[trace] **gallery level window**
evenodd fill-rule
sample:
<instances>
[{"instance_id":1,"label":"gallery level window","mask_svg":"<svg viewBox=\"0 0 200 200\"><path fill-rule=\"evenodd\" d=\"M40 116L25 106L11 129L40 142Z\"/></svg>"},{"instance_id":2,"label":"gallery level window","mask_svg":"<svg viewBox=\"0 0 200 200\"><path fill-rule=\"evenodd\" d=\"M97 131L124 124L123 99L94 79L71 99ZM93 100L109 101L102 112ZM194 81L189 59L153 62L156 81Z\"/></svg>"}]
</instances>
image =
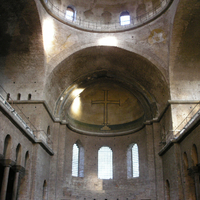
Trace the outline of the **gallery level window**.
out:
<instances>
[{"instance_id":1,"label":"gallery level window","mask_svg":"<svg viewBox=\"0 0 200 200\"><path fill-rule=\"evenodd\" d=\"M128 11L123 11L120 15L120 25L129 25L130 23L130 15Z\"/></svg>"},{"instance_id":2,"label":"gallery level window","mask_svg":"<svg viewBox=\"0 0 200 200\"><path fill-rule=\"evenodd\" d=\"M84 150L82 146L78 143L76 143L73 145L72 156L72 176L77 177L83 177L84 175Z\"/></svg>"},{"instance_id":3,"label":"gallery level window","mask_svg":"<svg viewBox=\"0 0 200 200\"><path fill-rule=\"evenodd\" d=\"M74 8L73 8L70 6L68 6L66 11L65 18L69 20L70 21L74 21L75 19L75 12Z\"/></svg>"},{"instance_id":4,"label":"gallery level window","mask_svg":"<svg viewBox=\"0 0 200 200\"><path fill-rule=\"evenodd\" d=\"M136 144L131 144L128 149L127 154L127 177L130 178L134 178L139 177L139 158L138 145Z\"/></svg>"},{"instance_id":5,"label":"gallery level window","mask_svg":"<svg viewBox=\"0 0 200 200\"><path fill-rule=\"evenodd\" d=\"M98 178L101 179L112 179L113 177L113 153L111 149L109 147L105 146L103 147L101 147L98 152Z\"/></svg>"}]
</instances>

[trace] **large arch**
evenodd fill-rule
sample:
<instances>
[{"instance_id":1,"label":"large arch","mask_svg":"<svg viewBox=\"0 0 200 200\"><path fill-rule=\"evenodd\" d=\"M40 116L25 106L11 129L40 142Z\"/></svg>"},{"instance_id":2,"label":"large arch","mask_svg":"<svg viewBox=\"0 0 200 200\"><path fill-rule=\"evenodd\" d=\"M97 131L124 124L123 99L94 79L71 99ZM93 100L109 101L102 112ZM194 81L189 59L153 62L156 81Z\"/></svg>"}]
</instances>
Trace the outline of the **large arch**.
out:
<instances>
[{"instance_id":1,"label":"large arch","mask_svg":"<svg viewBox=\"0 0 200 200\"><path fill-rule=\"evenodd\" d=\"M123 49L115 47L107 47L100 46L96 47L90 47L79 51L70 56L64 60L52 71L47 80L45 87L45 98L53 111L56 107L56 103L60 96L67 88L76 83L84 77L87 77L96 72L103 71L102 77L111 77L117 80L121 79L126 84L130 85L129 82L137 84L134 85L140 85L141 89L148 92L152 98L154 98L158 108L158 114L165 107L166 103L169 98L169 89L166 81L161 72L157 68L157 67L150 62L145 58L139 55Z\"/></svg>"},{"instance_id":2,"label":"large arch","mask_svg":"<svg viewBox=\"0 0 200 200\"><path fill-rule=\"evenodd\" d=\"M54 116L58 119L68 121L72 129L76 131L84 130L88 133L88 128L92 133L97 132L102 133L102 130L108 132L107 128L111 130L112 133L116 131L124 134L124 132L141 129L145 121L149 121L159 116L165 108L169 97L169 91L167 83L158 68L145 58L139 55L117 47L97 46L99 47L90 47L79 51L70 56L59 64L48 77L45 90L46 99L52 110L54 110ZM103 96L108 95L107 100L112 99L121 99L118 107L108 114L107 108L103 110L103 106L96 108L99 111L89 109L95 107L95 103L94 99L103 98ZM84 106L81 115L68 112L71 108L72 103L81 92L77 93L78 90L84 90L81 101ZM118 117L119 120L115 120L116 115L126 116L127 119ZM107 124L113 125L111 129L107 127ZM114 93L109 92L105 93L105 92L113 89ZM136 110L137 107L137 112L128 112L131 110ZM104 114L104 116L100 113L99 108ZM124 104L129 101L126 107ZM128 97L122 100L124 96ZM89 116L88 112L93 114ZM108 104L112 104L109 100ZM104 127L101 127L103 122ZM109 122L107 115L109 115ZM96 92L99 94L94 94ZM88 106L86 110L86 105Z\"/></svg>"},{"instance_id":3,"label":"large arch","mask_svg":"<svg viewBox=\"0 0 200 200\"><path fill-rule=\"evenodd\" d=\"M171 39L170 52L170 76L171 98L175 99L196 100L200 98L199 87L199 64L200 60L199 43L200 28L199 24L200 18L199 11L200 13L200 2L197 0L193 0L189 1L185 0L181 0L178 5L176 14L174 19Z\"/></svg>"}]
</instances>

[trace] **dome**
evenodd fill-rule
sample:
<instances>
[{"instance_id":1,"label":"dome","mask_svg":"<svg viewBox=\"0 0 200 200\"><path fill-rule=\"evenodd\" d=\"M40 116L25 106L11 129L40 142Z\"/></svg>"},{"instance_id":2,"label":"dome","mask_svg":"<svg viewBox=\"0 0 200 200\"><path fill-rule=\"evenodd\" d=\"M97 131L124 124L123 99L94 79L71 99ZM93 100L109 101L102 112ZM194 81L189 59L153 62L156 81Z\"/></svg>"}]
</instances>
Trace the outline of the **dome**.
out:
<instances>
[{"instance_id":1,"label":"dome","mask_svg":"<svg viewBox=\"0 0 200 200\"><path fill-rule=\"evenodd\" d=\"M73 0L59 0L55 1L51 0L41 0L48 13L60 21L66 24L79 29L84 30L98 32L114 32L127 30L139 27L153 20L159 16L169 7L173 0L126 0L122 1L118 0L106 0L102 1L98 0L89 1Z\"/></svg>"}]
</instances>

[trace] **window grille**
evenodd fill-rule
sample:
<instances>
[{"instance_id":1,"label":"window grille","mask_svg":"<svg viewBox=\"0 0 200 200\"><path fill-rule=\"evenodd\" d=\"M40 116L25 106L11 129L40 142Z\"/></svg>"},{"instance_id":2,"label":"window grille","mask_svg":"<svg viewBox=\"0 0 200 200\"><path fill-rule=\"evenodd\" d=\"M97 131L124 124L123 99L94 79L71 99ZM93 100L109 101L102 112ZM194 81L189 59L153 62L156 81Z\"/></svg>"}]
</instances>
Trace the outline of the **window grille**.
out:
<instances>
[{"instance_id":1,"label":"window grille","mask_svg":"<svg viewBox=\"0 0 200 200\"><path fill-rule=\"evenodd\" d=\"M125 11L121 13L120 18L120 24L123 25L129 25L130 23L130 15L128 11Z\"/></svg>"},{"instance_id":2,"label":"window grille","mask_svg":"<svg viewBox=\"0 0 200 200\"><path fill-rule=\"evenodd\" d=\"M78 177L78 171L79 169L78 170L79 166L78 168L79 164L79 148L76 143L75 145L74 143L73 147L72 162L72 176Z\"/></svg>"},{"instance_id":3,"label":"window grille","mask_svg":"<svg viewBox=\"0 0 200 200\"><path fill-rule=\"evenodd\" d=\"M136 144L131 144L128 149L127 152L127 178L134 178L139 177L139 158L138 145Z\"/></svg>"},{"instance_id":4,"label":"window grille","mask_svg":"<svg viewBox=\"0 0 200 200\"><path fill-rule=\"evenodd\" d=\"M68 19L70 21L74 21L75 13L75 12L71 7L67 7L66 14L65 16L67 20Z\"/></svg>"},{"instance_id":5,"label":"window grille","mask_svg":"<svg viewBox=\"0 0 200 200\"><path fill-rule=\"evenodd\" d=\"M139 160L138 149L138 145L136 144L134 144L132 148L132 176L135 177L139 177Z\"/></svg>"},{"instance_id":6,"label":"window grille","mask_svg":"<svg viewBox=\"0 0 200 200\"><path fill-rule=\"evenodd\" d=\"M112 179L113 177L113 159L112 150L108 147L101 147L98 152L98 178L101 179Z\"/></svg>"}]
</instances>

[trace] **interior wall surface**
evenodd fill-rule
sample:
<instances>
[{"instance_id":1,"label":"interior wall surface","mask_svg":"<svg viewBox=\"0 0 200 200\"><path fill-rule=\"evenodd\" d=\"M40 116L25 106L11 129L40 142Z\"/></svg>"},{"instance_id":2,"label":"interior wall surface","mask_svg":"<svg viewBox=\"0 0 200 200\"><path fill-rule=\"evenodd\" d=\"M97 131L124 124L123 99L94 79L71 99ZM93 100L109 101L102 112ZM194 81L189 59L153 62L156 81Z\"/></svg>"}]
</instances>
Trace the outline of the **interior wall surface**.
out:
<instances>
[{"instance_id":1,"label":"interior wall surface","mask_svg":"<svg viewBox=\"0 0 200 200\"><path fill-rule=\"evenodd\" d=\"M155 175L151 172L155 170L152 165L152 161L148 159L147 153L153 144L149 142L147 143L147 138L145 129L133 134L117 137L101 137L84 135L76 133L66 128L62 127L61 130L66 131L59 143L58 162L61 164L57 173L58 184L57 187L58 190L56 198L69 199L67 198L86 199L149 199L155 199ZM111 148L113 153L113 179L109 179L107 180L98 178L98 150L103 146L107 146ZM72 150L73 146L78 140L84 149L84 177L72 177ZM127 178L127 152L129 145L134 144L135 142L138 146L139 152L139 172L140 174L138 178Z\"/></svg>"},{"instance_id":2,"label":"interior wall surface","mask_svg":"<svg viewBox=\"0 0 200 200\"><path fill-rule=\"evenodd\" d=\"M0 63L0 84L3 89L1 87L1 93L8 92L13 100L17 100L18 93L22 94L21 95L21 99L26 100L28 99L28 95L31 94L33 99L42 99L43 93L43 88L41 87L44 83L45 72L44 59L43 42L41 25L35 1L24 1L22 0L18 2L7 1L3 1L0 8L1 16L1 22L0 26L1 32Z\"/></svg>"},{"instance_id":3,"label":"interior wall surface","mask_svg":"<svg viewBox=\"0 0 200 200\"><path fill-rule=\"evenodd\" d=\"M199 184L198 180L196 180L195 176L199 177L198 173L199 155L199 150L200 146L199 141L199 123L187 133L185 137L176 143L173 143L162 157L163 161L163 166L164 182L168 181L170 186L170 198L174 199L178 197L182 199L198 199L199 189L198 190ZM165 196L167 200L167 187L165 184ZM195 152L193 151L195 147Z\"/></svg>"},{"instance_id":4,"label":"interior wall surface","mask_svg":"<svg viewBox=\"0 0 200 200\"><path fill-rule=\"evenodd\" d=\"M176 13L173 24L172 35L170 45L169 69L170 79L170 93L171 99L176 101L180 101L179 104L172 105L173 129L175 130L180 123L182 122L196 104L191 101L197 101L197 104L200 96L199 89L200 85L199 84L199 38L200 29L197 22L199 21L200 4L199 1L194 0L192 1L179 1ZM183 104L188 100L188 106Z\"/></svg>"},{"instance_id":5,"label":"interior wall surface","mask_svg":"<svg viewBox=\"0 0 200 200\"><path fill-rule=\"evenodd\" d=\"M19 126L17 126L16 122L9 118L6 113L1 110L0 115L0 125L1 129L0 146L0 154L3 155L1 159L8 159L12 161L11 170L15 165L19 165L22 167L22 171L20 172L20 176L18 185L18 199L35 199L42 198L42 192L43 188L44 180L49 180L49 168L50 156L43 147L39 144L34 144L32 140L29 139L23 132ZM5 145L4 146L5 138L9 135L11 139L10 144L11 142L9 154L5 157L4 153L4 149ZM20 143L21 149L21 159L16 164L16 148ZM14 182L14 176L13 179Z\"/></svg>"}]
</instances>

